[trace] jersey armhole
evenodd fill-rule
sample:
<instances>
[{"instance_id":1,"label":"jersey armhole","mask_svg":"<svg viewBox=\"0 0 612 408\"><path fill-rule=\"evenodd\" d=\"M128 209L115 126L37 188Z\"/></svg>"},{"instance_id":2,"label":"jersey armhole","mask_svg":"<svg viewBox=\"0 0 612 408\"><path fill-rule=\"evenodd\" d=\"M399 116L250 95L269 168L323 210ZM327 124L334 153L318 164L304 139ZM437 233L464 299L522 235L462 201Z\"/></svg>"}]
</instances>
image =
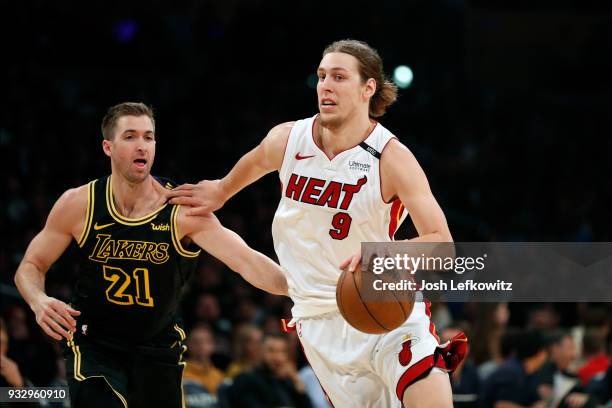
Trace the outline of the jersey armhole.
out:
<instances>
[{"instance_id":1,"label":"jersey armhole","mask_svg":"<svg viewBox=\"0 0 612 408\"><path fill-rule=\"evenodd\" d=\"M86 216L84 228L77 242L78 246L82 248L87 239L90 231L93 218L95 199L94 188L96 180L89 182L87 188L87 203Z\"/></svg>"},{"instance_id":2,"label":"jersey armhole","mask_svg":"<svg viewBox=\"0 0 612 408\"><path fill-rule=\"evenodd\" d=\"M199 250L195 252L185 249L182 245L180 240L178 236L177 223L177 218L180 205L175 205L172 210L171 215L171 237L175 250L181 255L185 257L192 258L198 257L201 251Z\"/></svg>"},{"instance_id":3,"label":"jersey armhole","mask_svg":"<svg viewBox=\"0 0 612 408\"><path fill-rule=\"evenodd\" d=\"M278 173L281 184L282 184L284 179L287 159L288 156L291 156L293 148L289 147L293 145L291 144L292 140L292 136L296 127L296 124L300 121L295 121L291 127L287 139L284 149L283 155L283 159L280 167Z\"/></svg>"},{"instance_id":4,"label":"jersey armhole","mask_svg":"<svg viewBox=\"0 0 612 408\"><path fill-rule=\"evenodd\" d=\"M399 141L399 139L395 136L390 136L389 138L384 144L380 150L380 159L378 160L379 172L378 170L380 197L384 204L391 204L398 198L396 195L392 197L389 201L385 201L383 194L383 190L382 167L382 156L384 153L384 151L391 141L394 139Z\"/></svg>"}]
</instances>

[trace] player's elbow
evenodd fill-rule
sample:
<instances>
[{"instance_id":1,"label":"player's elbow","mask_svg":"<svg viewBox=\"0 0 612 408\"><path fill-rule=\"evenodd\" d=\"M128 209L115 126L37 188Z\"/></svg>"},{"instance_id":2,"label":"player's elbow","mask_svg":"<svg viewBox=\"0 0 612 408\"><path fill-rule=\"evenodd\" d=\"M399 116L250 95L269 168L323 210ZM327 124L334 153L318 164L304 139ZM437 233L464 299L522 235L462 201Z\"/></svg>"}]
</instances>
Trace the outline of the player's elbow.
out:
<instances>
[{"instance_id":1,"label":"player's elbow","mask_svg":"<svg viewBox=\"0 0 612 408\"><path fill-rule=\"evenodd\" d=\"M271 276L269 288L265 289L271 294L285 296L289 296L288 291L288 284L285 270L279 266L275 264L275 266L271 272Z\"/></svg>"},{"instance_id":2,"label":"player's elbow","mask_svg":"<svg viewBox=\"0 0 612 408\"><path fill-rule=\"evenodd\" d=\"M438 231L435 233L437 234L439 238L438 242L452 242L454 241L452 236L449 230L447 228L446 230Z\"/></svg>"},{"instance_id":3,"label":"player's elbow","mask_svg":"<svg viewBox=\"0 0 612 408\"><path fill-rule=\"evenodd\" d=\"M13 280L16 286L19 287L20 282L25 278L26 273L26 269L34 267L35 270L38 270L39 268L37 264L32 262L25 258L24 258L17 269L15 274Z\"/></svg>"},{"instance_id":4,"label":"player's elbow","mask_svg":"<svg viewBox=\"0 0 612 408\"><path fill-rule=\"evenodd\" d=\"M223 260L227 267L228 267L234 272L244 277L244 275L248 273L248 264L249 262L247 257L240 253L236 253L229 259Z\"/></svg>"},{"instance_id":5,"label":"player's elbow","mask_svg":"<svg viewBox=\"0 0 612 408\"><path fill-rule=\"evenodd\" d=\"M430 230L421 232L419 236L419 241L423 242L442 243L453 242L453 239L448 229L432 229Z\"/></svg>"},{"instance_id":6,"label":"player's elbow","mask_svg":"<svg viewBox=\"0 0 612 408\"><path fill-rule=\"evenodd\" d=\"M235 260L232 264L228 264L229 267L236 273L237 273L246 279L248 277L249 273L249 268L248 263L245 262L241 260Z\"/></svg>"},{"instance_id":7,"label":"player's elbow","mask_svg":"<svg viewBox=\"0 0 612 408\"><path fill-rule=\"evenodd\" d=\"M288 284L286 278L283 276L279 281L278 285L276 287L277 289L274 294L276 295L285 296L289 297L288 288Z\"/></svg>"},{"instance_id":8,"label":"player's elbow","mask_svg":"<svg viewBox=\"0 0 612 408\"><path fill-rule=\"evenodd\" d=\"M233 257L228 265L232 270L242 276L246 280L250 282L258 263L258 252L249 248L245 250L235 252Z\"/></svg>"},{"instance_id":9,"label":"player's elbow","mask_svg":"<svg viewBox=\"0 0 612 408\"><path fill-rule=\"evenodd\" d=\"M248 282L254 286L271 294L288 296L288 287L286 278L284 273L279 266L259 252L253 250L246 253L242 254L235 259L232 269L239 274Z\"/></svg>"}]
</instances>

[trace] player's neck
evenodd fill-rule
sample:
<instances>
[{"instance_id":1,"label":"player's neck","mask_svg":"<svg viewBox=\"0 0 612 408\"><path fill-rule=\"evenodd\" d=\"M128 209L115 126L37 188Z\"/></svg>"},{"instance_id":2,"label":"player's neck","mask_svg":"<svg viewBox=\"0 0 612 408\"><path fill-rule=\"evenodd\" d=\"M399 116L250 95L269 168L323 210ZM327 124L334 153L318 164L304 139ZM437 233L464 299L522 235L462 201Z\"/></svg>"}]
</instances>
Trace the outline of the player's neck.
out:
<instances>
[{"instance_id":1,"label":"player's neck","mask_svg":"<svg viewBox=\"0 0 612 408\"><path fill-rule=\"evenodd\" d=\"M164 204L159 199L159 195L154 188L152 183L156 182L150 174L144 181L137 183L131 182L120 176L115 175L111 178L112 186L112 197L115 207L122 216L130 218L137 218L148 214L160 207Z\"/></svg>"},{"instance_id":2,"label":"player's neck","mask_svg":"<svg viewBox=\"0 0 612 408\"><path fill-rule=\"evenodd\" d=\"M331 158L344 151L353 148L366 139L376 125L376 122L370 120L369 115L361 116L345 121L337 127L324 127L319 119L315 128L315 139L326 154Z\"/></svg>"}]
</instances>

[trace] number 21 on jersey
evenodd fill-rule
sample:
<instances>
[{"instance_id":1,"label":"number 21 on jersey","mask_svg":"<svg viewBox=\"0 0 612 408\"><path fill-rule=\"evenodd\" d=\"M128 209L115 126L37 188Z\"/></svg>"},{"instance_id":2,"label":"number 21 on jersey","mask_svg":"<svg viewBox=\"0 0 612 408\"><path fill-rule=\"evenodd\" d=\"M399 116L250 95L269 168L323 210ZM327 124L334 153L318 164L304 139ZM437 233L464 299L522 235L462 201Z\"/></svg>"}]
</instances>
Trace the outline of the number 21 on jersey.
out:
<instances>
[{"instance_id":1,"label":"number 21 on jersey","mask_svg":"<svg viewBox=\"0 0 612 408\"><path fill-rule=\"evenodd\" d=\"M133 270L131 276L121 268L103 265L103 275L104 279L111 282L106 291L106 297L109 302L121 305L132 305L136 303L141 306L154 307L154 301L150 294L149 279L149 271L145 268L137 268ZM133 292L131 294L125 292ZM132 286L132 279L134 283Z\"/></svg>"}]
</instances>

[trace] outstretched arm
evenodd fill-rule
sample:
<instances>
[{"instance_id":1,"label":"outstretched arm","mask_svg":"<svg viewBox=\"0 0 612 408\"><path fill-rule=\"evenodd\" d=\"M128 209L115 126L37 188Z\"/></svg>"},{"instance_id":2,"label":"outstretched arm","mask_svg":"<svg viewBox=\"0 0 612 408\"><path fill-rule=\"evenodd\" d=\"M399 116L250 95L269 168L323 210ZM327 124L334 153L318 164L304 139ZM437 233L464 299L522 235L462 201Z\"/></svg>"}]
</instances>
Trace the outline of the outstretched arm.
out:
<instances>
[{"instance_id":1,"label":"outstretched arm","mask_svg":"<svg viewBox=\"0 0 612 408\"><path fill-rule=\"evenodd\" d=\"M245 187L251 184L266 174L279 169L282 164L285 149L293 122L287 122L274 127L262 141L259 145L242 157L225 177L219 180L204 180L195 185L191 184L186 184L164 194L171 198L170 203L190 206L194 207L187 212L188 215L202 215L216 210L222 207L227 200Z\"/></svg>"},{"instance_id":2,"label":"outstretched arm","mask_svg":"<svg viewBox=\"0 0 612 408\"><path fill-rule=\"evenodd\" d=\"M76 330L76 322L73 317L81 314L65 303L57 299L47 296L45 292L45 276L49 268L67 248L75 234L79 234L84 227L86 212L87 191L86 186L66 191L58 200L49 214L45 227L30 243L15 275L15 281L17 288L36 316L36 320L46 334L57 340L61 340L62 336L68 339L72 337L69 332Z\"/></svg>"},{"instance_id":3,"label":"outstretched arm","mask_svg":"<svg viewBox=\"0 0 612 408\"><path fill-rule=\"evenodd\" d=\"M203 216L186 216L181 207L178 217L179 238L182 230L185 235L190 237L197 245L224 263L230 268L241 275L244 279L254 286L270 293L278 295L288 295L287 283L285 274L279 265L263 254L250 248L239 235L224 227L213 214L207 214Z\"/></svg>"}]
</instances>

